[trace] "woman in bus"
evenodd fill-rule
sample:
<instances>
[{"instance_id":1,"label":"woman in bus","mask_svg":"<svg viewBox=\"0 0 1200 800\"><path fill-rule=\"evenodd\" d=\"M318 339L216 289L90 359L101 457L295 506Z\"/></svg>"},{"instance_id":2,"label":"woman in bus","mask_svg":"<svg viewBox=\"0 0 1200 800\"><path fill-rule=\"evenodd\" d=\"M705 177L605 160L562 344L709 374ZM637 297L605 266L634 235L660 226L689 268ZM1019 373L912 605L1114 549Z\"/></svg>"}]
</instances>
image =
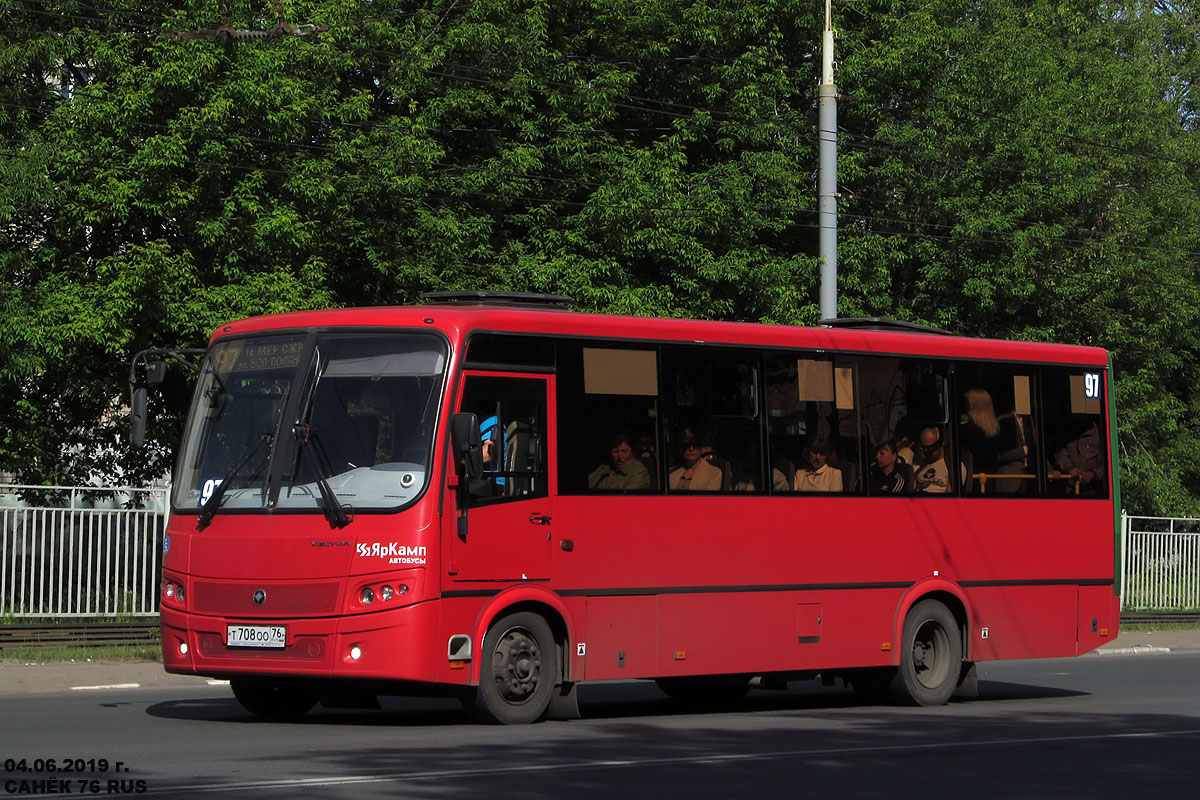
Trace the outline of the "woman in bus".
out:
<instances>
[{"instance_id":1,"label":"woman in bus","mask_svg":"<svg viewBox=\"0 0 1200 800\"><path fill-rule=\"evenodd\" d=\"M694 491L718 491L722 489L723 475L722 470L709 463L703 456L704 440L697 434L689 429L685 433L681 444L683 464L670 473L668 486L671 490Z\"/></svg>"},{"instance_id":2,"label":"woman in bus","mask_svg":"<svg viewBox=\"0 0 1200 800\"><path fill-rule=\"evenodd\" d=\"M1013 480L997 481L1001 473L1022 473L1025 451L1020 445L1020 430L1013 415L1007 415L1003 418L997 417L991 395L986 389L976 388L965 392L967 412L966 418L959 427L959 441L963 456L965 474L972 479L971 486L1004 488L1012 492L1016 487Z\"/></svg>"}]
</instances>

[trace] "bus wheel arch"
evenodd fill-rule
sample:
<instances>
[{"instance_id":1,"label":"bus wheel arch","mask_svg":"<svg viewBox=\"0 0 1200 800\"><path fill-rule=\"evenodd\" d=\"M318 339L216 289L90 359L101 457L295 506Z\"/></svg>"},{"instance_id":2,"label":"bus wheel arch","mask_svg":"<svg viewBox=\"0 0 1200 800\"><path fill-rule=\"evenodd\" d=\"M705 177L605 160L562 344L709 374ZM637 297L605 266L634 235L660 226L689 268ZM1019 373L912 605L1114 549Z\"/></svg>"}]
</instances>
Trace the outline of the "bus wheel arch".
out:
<instances>
[{"instance_id":1,"label":"bus wheel arch","mask_svg":"<svg viewBox=\"0 0 1200 800\"><path fill-rule=\"evenodd\" d=\"M956 621L962 646L962 659L967 662L970 658L970 621L972 612L964 595L959 587L947 581L935 579L913 587L898 606L895 622L894 641L899 642L903 639L903 624L911 610L924 600L936 600L948 609ZM898 664L900 651L898 647L894 650L894 663Z\"/></svg>"},{"instance_id":2,"label":"bus wheel arch","mask_svg":"<svg viewBox=\"0 0 1200 800\"><path fill-rule=\"evenodd\" d=\"M574 686L569 680L568 623L560 612L550 605L532 599L496 608L480 627L476 682L464 699L464 704L478 720L506 724L523 724L548 718L578 718Z\"/></svg>"},{"instance_id":3,"label":"bus wheel arch","mask_svg":"<svg viewBox=\"0 0 1200 800\"><path fill-rule=\"evenodd\" d=\"M525 597L508 602L499 602L506 599L503 594L497 596L492 604L481 612L477 620L474 640L481 646L489 630L501 618L506 615L526 611L541 615L549 626L558 651L558 677L560 681L570 681L572 675L570 655L568 649L571 638L571 624L566 609L554 603L555 597L551 601L538 597ZM482 674L482 659L474 670L472 684L478 683Z\"/></svg>"}]
</instances>

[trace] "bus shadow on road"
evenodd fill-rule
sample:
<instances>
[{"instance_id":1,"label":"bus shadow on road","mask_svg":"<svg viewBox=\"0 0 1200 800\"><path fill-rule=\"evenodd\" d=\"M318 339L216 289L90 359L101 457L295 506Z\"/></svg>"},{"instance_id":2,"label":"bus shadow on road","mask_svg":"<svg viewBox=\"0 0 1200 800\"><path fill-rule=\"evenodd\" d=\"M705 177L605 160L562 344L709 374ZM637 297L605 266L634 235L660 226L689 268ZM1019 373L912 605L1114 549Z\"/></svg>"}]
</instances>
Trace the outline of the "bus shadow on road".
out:
<instances>
[{"instance_id":1,"label":"bus shadow on road","mask_svg":"<svg viewBox=\"0 0 1200 800\"><path fill-rule=\"evenodd\" d=\"M862 702L850 689L839 684L827 688L814 682L793 684L787 691L755 691L743 699L721 702L684 702L666 697L650 682L622 682L583 686L580 691L580 710L584 720L608 720L718 714L747 714L865 710L895 707ZM439 726L470 724L470 717L454 699L390 697L380 698L381 709L335 709L318 707L297 720L283 723L260 719L245 711L233 696L217 698L184 698L156 703L146 708L147 715L167 719L239 724L296 724L330 726L382 727ZM979 683L979 698L957 699L952 703L986 704L1010 701L1045 700L1086 696L1088 692L1024 683L984 680Z\"/></svg>"},{"instance_id":2,"label":"bus shadow on road","mask_svg":"<svg viewBox=\"0 0 1200 800\"><path fill-rule=\"evenodd\" d=\"M462 725L470 722L466 712L457 700L414 698L381 698L382 709L330 709L319 706L296 720L282 722L259 718L244 709L231 695L226 698L193 698L164 701L147 706L146 713L150 716L166 719L187 721L244 724L266 724L383 727Z\"/></svg>"}]
</instances>

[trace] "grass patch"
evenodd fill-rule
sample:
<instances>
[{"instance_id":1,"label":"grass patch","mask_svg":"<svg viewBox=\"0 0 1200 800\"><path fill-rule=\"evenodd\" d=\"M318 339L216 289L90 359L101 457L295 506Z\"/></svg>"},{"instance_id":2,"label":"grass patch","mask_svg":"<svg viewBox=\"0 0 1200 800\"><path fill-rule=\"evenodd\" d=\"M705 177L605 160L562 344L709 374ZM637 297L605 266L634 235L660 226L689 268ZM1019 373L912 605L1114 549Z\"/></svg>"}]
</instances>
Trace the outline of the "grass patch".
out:
<instances>
[{"instance_id":1,"label":"grass patch","mask_svg":"<svg viewBox=\"0 0 1200 800\"><path fill-rule=\"evenodd\" d=\"M1140 622L1138 623L1122 623L1120 626L1120 633L1133 632L1176 631L1190 631L1200 629L1200 622Z\"/></svg>"},{"instance_id":2,"label":"grass patch","mask_svg":"<svg viewBox=\"0 0 1200 800\"><path fill-rule=\"evenodd\" d=\"M126 645L72 646L14 646L0 650L0 660L14 660L26 662L113 661L142 661L146 660L161 661L161 647L157 645Z\"/></svg>"}]
</instances>

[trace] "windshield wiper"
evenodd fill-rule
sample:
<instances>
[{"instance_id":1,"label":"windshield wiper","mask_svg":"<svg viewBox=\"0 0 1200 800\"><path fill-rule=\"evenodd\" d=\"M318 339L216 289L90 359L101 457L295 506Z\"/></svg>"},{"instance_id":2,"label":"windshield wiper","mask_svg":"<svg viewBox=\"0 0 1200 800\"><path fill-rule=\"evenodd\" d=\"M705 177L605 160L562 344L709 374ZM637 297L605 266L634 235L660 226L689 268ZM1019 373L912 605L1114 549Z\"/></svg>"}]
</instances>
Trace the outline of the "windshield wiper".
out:
<instances>
[{"instance_id":1,"label":"windshield wiper","mask_svg":"<svg viewBox=\"0 0 1200 800\"><path fill-rule=\"evenodd\" d=\"M221 501L240 470L248 461L265 446L271 443L273 436L271 432L267 431L260 435L258 443L252 448L234 466L215 488L212 494L202 505L198 520L198 530L203 530L208 526L219 509ZM256 471L252 474L247 482L252 482L261 474L267 462L264 458Z\"/></svg>"},{"instance_id":2,"label":"windshield wiper","mask_svg":"<svg viewBox=\"0 0 1200 800\"><path fill-rule=\"evenodd\" d=\"M293 484L297 474L301 456L309 443L314 444L315 480L322 502L322 509L331 527L339 529L347 526L352 520L346 509L354 510L349 506L340 504L327 480L327 476L331 473L327 455L318 438L317 433L309 424L304 423L293 426L293 433L297 440L297 453L292 478Z\"/></svg>"}]
</instances>

